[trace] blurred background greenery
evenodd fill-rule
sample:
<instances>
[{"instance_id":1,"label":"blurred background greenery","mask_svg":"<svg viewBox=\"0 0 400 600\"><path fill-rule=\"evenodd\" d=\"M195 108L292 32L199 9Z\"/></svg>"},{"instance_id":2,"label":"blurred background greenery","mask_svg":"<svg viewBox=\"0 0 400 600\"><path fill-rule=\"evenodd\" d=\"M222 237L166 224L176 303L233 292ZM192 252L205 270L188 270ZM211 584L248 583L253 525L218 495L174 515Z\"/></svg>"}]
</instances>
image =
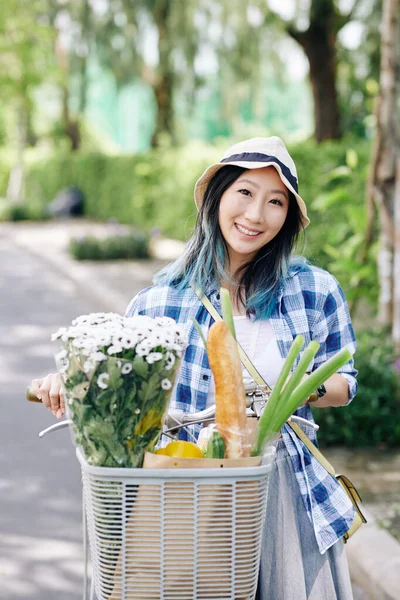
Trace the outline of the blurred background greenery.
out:
<instances>
[{"instance_id":1,"label":"blurred background greenery","mask_svg":"<svg viewBox=\"0 0 400 600\"><path fill-rule=\"evenodd\" d=\"M383 36L390 32L383 15L397 4L391 0L7 0L0 9L0 220L44 219L47 206L62 189L75 185L84 193L84 218L132 224L145 240L150 229L158 228L163 235L185 241L190 235L196 219L192 187L205 166L217 159L230 144L252 136L281 135L297 163L301 194L306 200L312 224L299 246L299 251L338 278L346 294L360 344L355 363L360 372L359 398L346 410L319 410L318 421L327 423L324 443L368 444L400 444L400 421L398 381L400 366L400 299L393 293L387 310L381 290L388 285L382 271L382 255L388 262L393 290L396 276L394 235L392 230L391 256L387 258L388 240L379 208L373 208L372 192L396 180L391 172L379 181L377 165L386 145L400 148L398 129L385 125L395 136L390 143L379 132L383 126L379 108L385 101L381 50ZM137 248L137 236L121 248L110 242L108 248L100 248L91 240L83 247L70 247L76 258L115 258ZM399 120L398 65L392 74L395 85L395 120ZM391 191L391 218L400 199Z\"/></svg>"}]
</instances>

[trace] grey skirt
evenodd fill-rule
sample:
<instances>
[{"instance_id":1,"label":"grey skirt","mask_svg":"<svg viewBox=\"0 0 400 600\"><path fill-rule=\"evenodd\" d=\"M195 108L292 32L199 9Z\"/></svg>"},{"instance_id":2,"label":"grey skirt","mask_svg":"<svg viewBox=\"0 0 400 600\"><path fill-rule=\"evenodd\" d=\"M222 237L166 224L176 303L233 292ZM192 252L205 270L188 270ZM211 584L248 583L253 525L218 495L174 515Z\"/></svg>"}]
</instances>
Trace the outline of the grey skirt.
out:
<instances>
[{"instance_id":1,"label":"grey skirt","mask_svg":"<svg viewBox=\"0 0 400 600\"><path fill-rule=\"evenodd\" d=\"M282 440L279 440L276 445L277 451L276 458L270 480L268 496L267 513L264 527L262 543L259 582L256 600L353 600L348 566L343 541L339 541L324 554L320 554L315 537L313 528L306 512L292 465L291 459Z\"/></svg>"}]
</instances>

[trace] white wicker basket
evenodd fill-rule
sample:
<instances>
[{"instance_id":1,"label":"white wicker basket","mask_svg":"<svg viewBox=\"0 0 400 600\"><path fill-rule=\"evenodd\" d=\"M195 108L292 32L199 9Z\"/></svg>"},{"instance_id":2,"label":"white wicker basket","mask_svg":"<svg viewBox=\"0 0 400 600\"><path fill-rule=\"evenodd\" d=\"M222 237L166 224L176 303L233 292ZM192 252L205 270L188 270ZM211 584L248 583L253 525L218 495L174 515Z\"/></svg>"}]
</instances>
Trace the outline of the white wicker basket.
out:
<instances>
[{"instance_id":1,"label":"white wicker basket","mask_svg":"<svg viewBox=\"0 0 400 600\"><path fill-rule=\"evenodd\" d=\"M265 515L268 477L273 461L273 453L259 467L212 469L120 469L89 466L78 449L77 454L82 468L84 503L89 537L94 585L97 597L101 600L253 600L256 592L259 566L262 527Z\"/></svg>"}]
</instances>

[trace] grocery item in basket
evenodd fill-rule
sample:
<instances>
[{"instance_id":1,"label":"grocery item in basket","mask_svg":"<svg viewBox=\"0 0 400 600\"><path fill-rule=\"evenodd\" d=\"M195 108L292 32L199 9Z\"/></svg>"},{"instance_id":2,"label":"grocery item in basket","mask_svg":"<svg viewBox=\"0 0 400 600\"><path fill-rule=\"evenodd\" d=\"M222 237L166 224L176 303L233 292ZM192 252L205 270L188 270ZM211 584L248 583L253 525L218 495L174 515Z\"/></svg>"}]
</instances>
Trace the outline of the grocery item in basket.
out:
<instances>
[{"instance_id":1,"label":"grocery item in basket","mask_svg":"<svg viewBox=\"0 0 400 600\"><path fill-rule=\"evenodd\" d=\"M205 458L215 458L220 459L225 457L225 445L224 441L222 437L218 431L213 431L208 441Z\"/></svg>"},{"instance_id":2,"label":"grocery item in basket","mask_svg":"<svg viewBox=\"0 0 400 600\"><path fill-rule=\"evenodd\" d=\"M169 443L166 447L158 449L154 454L167 456L171 457L188 458L203 458L203 454L199 446L191 442L178 440Z\"/></svg>"},{"instance_id":3,"label":"grocery item in basket","mask_svg":"<svg viewBox=\"0 0 400 600\"><path fill-rule=\"evenodd\" d=\"M225 454L227 458L240 458L249 456L250 451L247 439L245 390L243 380L241 363L236 342L227 324L223 321L213 323L209 331L207 346L208 357L215 383L216 422L218 430L224 440L226 448Z\"/></svg>"}]
</instances>

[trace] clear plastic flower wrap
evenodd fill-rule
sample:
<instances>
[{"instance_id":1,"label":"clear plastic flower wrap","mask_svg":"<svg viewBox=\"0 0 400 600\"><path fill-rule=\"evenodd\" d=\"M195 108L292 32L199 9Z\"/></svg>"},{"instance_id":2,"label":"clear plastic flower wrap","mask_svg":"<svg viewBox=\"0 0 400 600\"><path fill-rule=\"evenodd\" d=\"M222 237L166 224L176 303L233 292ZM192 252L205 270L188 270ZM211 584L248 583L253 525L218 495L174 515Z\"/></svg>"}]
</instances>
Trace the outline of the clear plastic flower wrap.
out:
<instances>
[{"instance_id":1,"label":"clear plastic flower wrap","mask_svg":"<svg viewBox=\"0 0 400 600\"><path fill-rule=\"evenodd\" d=\"M53 335L53 340L60 340L63 348L56 356L56 363L62 377L66 400L67 414L73 424L72 430L74 443L81 447L87 461L92 465L115 467L141 467L145 451L152 451L158 442L168 408L169 399L181 358L187 343L183 327L179 325L172 319L164 317L152 319L144 316L127 318L111 313L98 313L77 317L69 328L63 328Z\"/></svg>"}]
</instances>

